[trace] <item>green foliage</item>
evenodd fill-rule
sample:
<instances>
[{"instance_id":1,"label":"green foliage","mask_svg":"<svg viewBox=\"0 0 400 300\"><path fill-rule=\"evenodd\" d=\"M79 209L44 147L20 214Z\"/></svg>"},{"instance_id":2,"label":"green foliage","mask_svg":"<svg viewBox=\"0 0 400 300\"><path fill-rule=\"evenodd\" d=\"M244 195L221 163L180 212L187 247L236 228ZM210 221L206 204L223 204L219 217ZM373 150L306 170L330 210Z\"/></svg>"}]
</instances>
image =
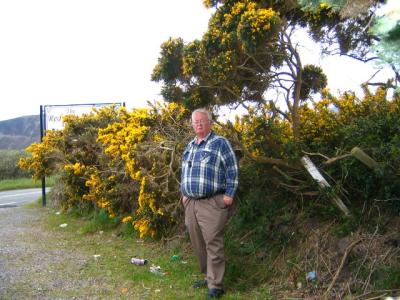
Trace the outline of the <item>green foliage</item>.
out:
<instances>
[{"instance_id":1,"label":"green foliage","mask_svg":"<svg viewBox=\"0 0 400 300\"><path fill-rule=\"evenodd\" d=\"M368 23L365 28L369 28L369 34L374 36L378 42L374 44L368 43L384 62L389 64L395 68L399 73L400 69L400 27L399 23L400 19L398 16L399 10L394 3L397 0L379 1L375 1L361 0L357 1L341 0L300 0L298 1L304 10L317 14L322 6L328 6L334 11L339 13L342 19L355 20L364 18L368 20L372 17L372 28ZM354 38L350 35L338 34L343 40ZM375 14L371 16L370 11L375 11ZM357 36L354 31L353 35ZM392 7L390 11L388 7ZM376 12L378 7L378 13Z\"/></svg>"},{"instance_id":2,"label":"green foliage","mask_svg":"<svg viewBox=\"0 0 400 300\"><path fill-rule=\"evenodd\" d=\"M89 221L83 226L82 225L81 232L84 233L91 233L100 231L105 230L115 229L120 223L120 219L115 217L115 218L110 217L107 211L103 209L102 210L95 212L89 217Z\"/></svg>"},{"instance_id":3,"label":"green foliage","mask_svg":"<svg viewBox=\"0 0 400 300\"><path fill-rule=\"evenodd\" d=\"M327 86L327 78L322 69L316 66L312 65L306 65L303 69L302 80L303 78L303 83L301 87L300 95L300 99L302 100L306 100L309 96L312 91L312 93L316 93L318 92Z\"/></svg>"},{"instance_id":4,"label":"green foliage","mask_svg":"<svg viewBox=\"0 0 400 300\"><path fill-rule=\"evenodd\" d=\"M380 164L376 171L369 168L353 156L345 158L330 166L325 168L329 177L333 179L333 186L339 189L337 195L346 199L351 195L350 204L355 207L362 207L366 205L372 205L378 201L381 206L390 210L399 211L399 202L394 200L398 198L400 187L400 179L397 171L400 166L399 153L400 139L398 130L400 113L399 99L387 100L385 89L378 89L374 94L365 89L366 94L363 99L358 99L352 94L344 94L338 98L329 96L317 104L313 112L305 109L301 113L304 120L301 131L304 146L307 152L325 153L329 158L349 152L355 147L359 147ZM324 162L320 157L312 157L318 166Z\"/></svg>"},{"instance_id":5,"label":"green foliage","mask_svg":"<svg viewBox=\"0 0 400 300\"><path fill-rule=\"evenodd\" d=\"M393 66L399 73L400 71L400 21L387 16L382 16L376 20L375 24L371 30L374 33L380 38L380 42L373 48L383 60Z\"/></svg>"},{"instance_id":6,"label":"green foliage","mask_svg":"<svg viewBox=\"0 0 400 300\"><path fill-rule=\"evenodd\" d=\"M161 56L158 60L158 66L154 69L151 79L157 81L162 78L167 83L173 83L179 78L182 66L182 57L184 49L183 39L174 39L170 38L167 42L164 42L161 46Z\"/></svg>"},{"instance_id":7,"label":"green foliage","mask_svg":"<svg viewBox=\"0 0 400 300\"><path fill-rule=\"evenodd\" d=\"M119 234L124 238L131 238L138 235L137 234L136 231L135 231L133 226L132 223L123 223L120 225Z\"/></svg>"},{"instance_id":8,"label":"green foliage","mask_svg":"<svg viewBox=\"0 0 400 300\"><path fill-rule=\"evenodd\" d=\"M398 266L386 266L378 268L375 272L374 272L372 280L374 280L376 290L389 290L398 288L400 285L400 267Z\"/></svg>"},{"instance_id":9,"label":"green foliage","mask_svg":"<svg viewBox=\"0 0 400 300\"><path fill-rule=\"evenodd\" d=\"M327 5L332 6L333 9L338 10L344 6L346 4L347 0L299 0L300 5L306 10L311 10L309 11L317 12L321 5Z\"/></svg>"},{"instance_id":10,"label":"green foliage","mask_svg":"<svg viewBox=\"0 0 400 300\"><path fill-rule=\"evenodd\" d=\"M335 236L342 237L348 236L354 233L359 227L359 217L352 216L350 217L345 217L341 218L337 224L333 228L332 232Z\"/></svg>"},{"instance_id":11,"label":"green foliage","mask_svg":"<svg viewBox=\"0 0 400 300\"><path fill-rule=\"evenodd\" d=\"M32 172L18 168L18 163L19 159L27 155L27 153L23 150L0 150L0 180L9 179L23 178L27 178L32 176Z\"/></svg>"},{"instance_id":12,"label":"green foliage","mask_svg":"<svg viewBox=\"0 0 400 300\"><path fill-rule=\"evenodd\" d=\"M270 79L267 71L273 66L281 66L283 61L281 48L276 43L281 22L276 7L268 7L264 3L258 4L252 1L231 1L219 6L209 23L209 29L200 41L194 41L184 45L180 39L163 43L160 57L153 71L152 80L163 82L163 95L167 101L184 103L188 107L198 107L216 104L220 105L245 101L263 102L262 94L267 89ZM215 6L218 1L206 3L207 6ZM170 50L166 51L167 45Z\"/></svg>"},{"instance_id":13,"label":"green foliage","mask_svg":"<svg viewBox=\"0 0 400 300\"><path fill-rule=\"evenodd\" d=\"M301 59L293 40L293 33L301 28L306 28L313 39L321 45L326 53L347 54L362 60L368 58L368 51L373 42L372 34L364 28L369 27L369 18L365 14L373 13L379 5L375 2L370 3L365 12L354 16L344 15L332 3L336 1L315 1L310 5L302 1L303 8L295 1L204 1L205 7L217 7L210 20L208 28L201 40L184 43L182 39L171 39L161 45L161 51L158 62L153 71L152 80L162 83L162 93L166 101L179 103L190 109L201 107L219 107L226 105L234 107L241 104L249 109L249 105L264 110L268 107L269 112L287 121L292 132L291 139L298 141L300 136L299 129L301 125L299 112L314 95L320 92L327 84L327 79L320 67L309 65L303 66ZM269 99L271 94L276 95L277 101L286 102L286 110L278 109Z\"/></svg>"}]
</instances>

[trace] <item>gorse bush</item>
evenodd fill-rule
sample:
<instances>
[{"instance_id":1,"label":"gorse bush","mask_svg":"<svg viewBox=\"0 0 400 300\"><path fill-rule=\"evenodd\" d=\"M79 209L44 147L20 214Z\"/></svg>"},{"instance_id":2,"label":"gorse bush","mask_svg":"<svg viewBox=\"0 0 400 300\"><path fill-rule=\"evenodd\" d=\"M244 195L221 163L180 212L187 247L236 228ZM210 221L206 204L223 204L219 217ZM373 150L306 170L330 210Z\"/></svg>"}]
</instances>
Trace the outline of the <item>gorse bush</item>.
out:
<instances>
[{"instance_id":1,"label":"gorse bush","mask_svg":"<svg viewBox=\"0 0 400 300\"><path fill-rule=\"evenodd\" d=\"M325 156L313 157L322 165L327 161L326 157L332 157L349 154L354 147L361 148L380 165L374 171L353 156L349 156L323 167L334 184L341 188L342 195L350 200L351 205L360 207L366 203L371 205L380 200L380 207L395 208L394 214L400 210L399 201L394 200L399 197L400 187L400 178L399 174L400 164L399 152L400 140L400 100L397 95L392 101L386 100L386 89L378 89L374 95L369 90L365 89L365 95L363 99L357 99L352 93L346 93L338 98L327 95L325 99L317 104L317 109L309 110L304 106L304 118L302 134L303 149L307 152L321 153Z\"/></svg>"},{"instance_id":2,"label":"gorse bush","mask_svg":"<svg viewBox=\"0 0 400 300\"><path fill-rule=\"evenodd\" d=\"M189 115L188 111L174 104L163 106L157 104L148 109L139 109L128 113L125 109L105 108L80 117L70 115L64 119L65 127L63 131L48 131L42 143L30 145L26 150L33 155L19 160L20 167L33 171L36 178L60 172L60 182L57 186L63 190L55 199L63 209L79 208L85 211L107 211L111 218L120 217L130 221L141 237L167 235L180 222L179 189L179 180L180 154L190 137L189 128L185 123Z\"/></svg>"},{"instance_id":3,"label":"gorse bush","mask_svg":"<svg viewBox=\"0 0 400 300\"><path fill-rule=\"evenodd\" d=\"M261 237L271 238L269 229L278 226L283 227L295 218L297 209L311 215L341 220L341 212L328 200L334 196L340 196L352 212L374 204L395 214L399 211L398 199L400 187L399 135L400 99L387 100L385 90L379 89L373 94L366 90L364 99L359 99L349 92L335 98L326 91L322 100L313 106L304 105L300 111L301 120L300 139L295 138L288 122L271 113L267 106L249 110L247 114L237 117L234 123L222 123L214 129L229 138L240 156L240 184L238 194L238 207L234 223L243 230L253 228ZM32 155L20 160L19 166L32 172L36 178L55 173L60 173L59 185L62 190L57 201L64 209L77 208L88 211L107 212L111 218L119 218L124 224L131 224L140 237L156 237L172 235L182 223L182 209L179 199L180 165L182 149L193 136L189 123L190 112L181 106L173 103L168 105L154 104L146 109L136 109L129 113L126 109L104 108L82 117L68 116L65 120L65 128L61 131L48 131L42 143L29 146L27 150ZM330 189L320 189L300 163L300 158L308 153L331 185ZM372 170L350 154L353 147L359 147L379 163L379 168ZM354 230L354 224L362 224L362 221L354 219L345 227ZM284 234L279 239L287 241L291 237ZM362 218L362 214L354 214L355 217Z\"/></svg>"}]
</instances>

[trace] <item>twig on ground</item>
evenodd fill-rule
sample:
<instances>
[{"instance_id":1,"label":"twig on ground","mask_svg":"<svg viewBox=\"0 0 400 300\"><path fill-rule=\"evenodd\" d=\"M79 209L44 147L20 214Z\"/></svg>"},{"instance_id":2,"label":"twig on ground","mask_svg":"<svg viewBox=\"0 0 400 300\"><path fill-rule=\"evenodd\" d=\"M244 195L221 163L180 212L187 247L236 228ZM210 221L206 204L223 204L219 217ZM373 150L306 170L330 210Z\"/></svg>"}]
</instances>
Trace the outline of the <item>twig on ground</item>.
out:
<instances>
[{"instance_id":1,"label":"twig on ground","mask_svg":"<svg viewBox=\"0 0 400 300\"><path fill-rule=\"evenodd\" d=\"M245 239L256 231L256 227L255 229L253 229L248 232L237 241L240 243L242 243Z\"/></svg>"},{"instance_id":2,"label":"twig on ground","mask_svg":"<svg viewBox=\"0 0 400 300\"><path fill-rule=\"evenodd\" d=\"M370 266L369 271L369 273L366 281L364 282L363 286L363 290L365 293L367 289L370 282L371 277L373 272L374 272L374 266L376 263L377 259L375 256L375 258Z\"/></svg>"},{"instance_id":3,"label":"twig on ground","mask_svg":"<svg viewBox=\"0 0 400 300\"><path fill-rule=\"evenodd\" d=\"M358 239L348 246L344 254L339 267L335 275L327 289L324 295L324 299L328 299L329 294L337 280L344 266L348 256L352 250L358 243L362 241L362 238L361 238L359 239Z\"/></svg>"},{"instance_id":4,"label":"twig on ground","mask_svg":"<svg viewBox=\"0 0 400 300\"><path fill-rule=\"evenodd\" d=\"M369 252L371 248L372 243L374 240L376 236L378 231L378 227L377 226L373 234L373 235L370 239L370 240L366 249L366 254L365 252L364 258L361 264L360 264L358 269L355 275L355 278L357 278L358 274L363 266L364 266L367 259L368 257L369 259Z\"/></svg>"}]
</instances>

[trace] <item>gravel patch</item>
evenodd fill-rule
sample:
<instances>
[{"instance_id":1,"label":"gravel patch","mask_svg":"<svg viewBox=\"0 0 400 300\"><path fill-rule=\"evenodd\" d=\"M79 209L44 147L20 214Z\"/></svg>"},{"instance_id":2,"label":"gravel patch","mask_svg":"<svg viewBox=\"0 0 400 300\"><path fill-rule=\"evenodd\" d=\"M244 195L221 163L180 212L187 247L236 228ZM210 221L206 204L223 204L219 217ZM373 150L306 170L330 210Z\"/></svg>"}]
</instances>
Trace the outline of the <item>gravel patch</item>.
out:
<instances>
[{"instance_id":1,"label":"gravel patch","mask_svg":"<svg viewBox=\"0 0 400 300\"><path fill-rule=\"evenodd\" d=\"M46 210L35 208L16 207L0 209L0 299L96 299L105 298L97 296L103 292L107 293L108 284L101 278L93 278L87 275L83 276L84 270L88 265L95 263L92 256L77 247L78 241L66 239L64 232L50 231L44 230L40 220L46 216Z\"/></svg>"}]
</instances>

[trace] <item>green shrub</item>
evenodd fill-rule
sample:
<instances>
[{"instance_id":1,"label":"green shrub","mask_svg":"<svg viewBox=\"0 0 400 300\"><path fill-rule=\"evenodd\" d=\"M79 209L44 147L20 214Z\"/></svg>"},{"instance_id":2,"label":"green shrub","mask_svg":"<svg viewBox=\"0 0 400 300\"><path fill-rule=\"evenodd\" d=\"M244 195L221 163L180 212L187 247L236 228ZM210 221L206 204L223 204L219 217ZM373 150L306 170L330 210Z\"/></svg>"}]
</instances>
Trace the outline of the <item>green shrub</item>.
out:
<instances>
[{"instance_id":1,"label":"green shrub","mask_svg":"<svg viewBox=\"0 0 400 300\"><path fill-rule=\"evenodd\" d=\"M88 233L95 232L101 230L107 230L115 228L120 224L120 218L116 217L114 218L110 217L107 211L103 209L100 209L102 210L93 213L90 218L90 221L84 225L81 229L82 233Z\"/></svg>"},{"instance_id":2,"label":"green shrub","mask_svg":"<svg viewBox=\"0 0 400 300\"><path fill-rule=\"evenodd\" d=\"M27 156L27 153L23 150L0 150L0 180L8 179L27 178L31 177L32 173L26 170L22 170L17 166L18 162L21 157Z\"/></svg>"}]
</instances>

